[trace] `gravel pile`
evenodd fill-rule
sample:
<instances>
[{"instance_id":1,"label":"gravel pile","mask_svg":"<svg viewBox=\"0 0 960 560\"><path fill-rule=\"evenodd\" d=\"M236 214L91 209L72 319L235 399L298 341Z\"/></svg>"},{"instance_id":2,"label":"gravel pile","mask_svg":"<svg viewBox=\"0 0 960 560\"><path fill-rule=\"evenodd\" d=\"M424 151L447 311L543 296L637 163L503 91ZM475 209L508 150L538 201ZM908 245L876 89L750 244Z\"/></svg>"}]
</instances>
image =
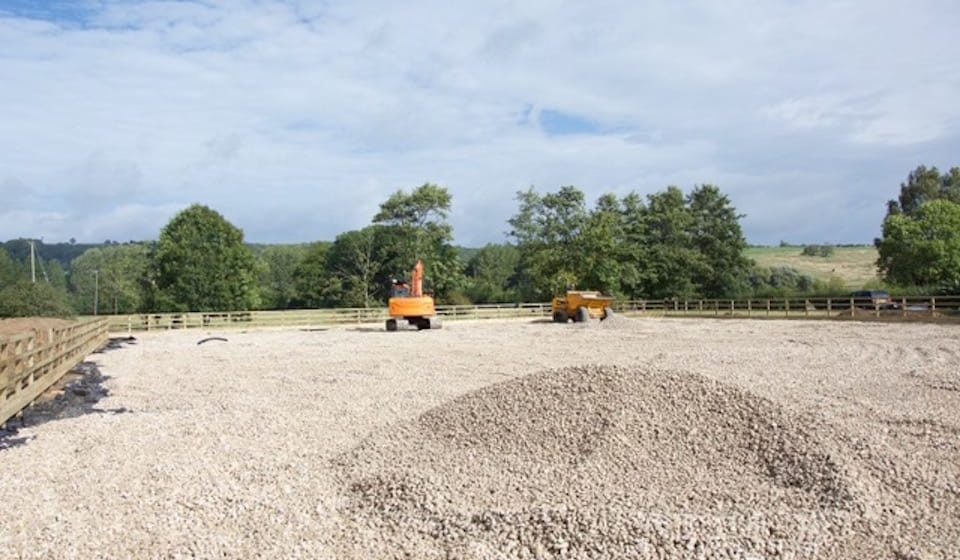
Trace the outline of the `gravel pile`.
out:
<instances>
[{"instance_id":1,"label":"gravel pile","mask_svg":"<svg viewBox=\"0 0 960 560\"><path fill-rule=\"evenodd\" d=\"M792 416L770 401L699 376L646 369L607 367L576 367L537 374L484 388L436 408L395 429L375 435L340 459L346 482L346 546L356 557L487 558L612 558L676 556L715 557L827 554L844 551L852 529L864 512L854 481L833 458L833 442L822 438L807 420Z\"/></svg>"}]
</instances>

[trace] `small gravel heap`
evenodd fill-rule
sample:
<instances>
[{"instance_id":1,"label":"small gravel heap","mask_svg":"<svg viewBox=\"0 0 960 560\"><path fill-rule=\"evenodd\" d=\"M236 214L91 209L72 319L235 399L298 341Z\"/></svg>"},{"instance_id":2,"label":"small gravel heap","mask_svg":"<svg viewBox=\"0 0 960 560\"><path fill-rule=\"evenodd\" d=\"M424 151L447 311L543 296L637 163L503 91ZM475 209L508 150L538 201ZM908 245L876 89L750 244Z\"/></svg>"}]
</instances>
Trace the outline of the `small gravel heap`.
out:
<instances>
[{"instance_id":1,"label":"small gravel heap","mask_svg":"<svg viewBox=\"0 0 960 560\"><path fill-rule=\"evenodd\" d=\"M732 558L844 553L848 536L863 510L850 478L830 453L831 442L821 439L807 421L793 416L769 401L697 375L650 370L607 367L577 367L531 375L478 390L423 414L417 420L371 437L338 462L346 482L343 537L345 554L359 557L472 558L630 558L683 557Z\"/></svg>"}]
</instances>

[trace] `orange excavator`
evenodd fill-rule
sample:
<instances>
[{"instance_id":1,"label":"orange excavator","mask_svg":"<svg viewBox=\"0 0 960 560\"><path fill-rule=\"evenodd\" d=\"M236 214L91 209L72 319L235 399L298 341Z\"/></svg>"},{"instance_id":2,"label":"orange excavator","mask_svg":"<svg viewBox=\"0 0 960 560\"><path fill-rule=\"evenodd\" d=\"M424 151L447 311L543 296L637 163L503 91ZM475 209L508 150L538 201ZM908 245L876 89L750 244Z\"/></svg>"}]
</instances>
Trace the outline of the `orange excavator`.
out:
<instances>
[{"instance_id":1,"label":"orange excavator","mask_svg":"<svg viewBox=\"0 0 960 560\"><path fill-rule=\"evenodd\" d=\"M412 271L409 284L402 280L394 280L391 289L391 296L388 303L388 314L390 318L386 320L386 331L398 331L399 320L406 320L409 325L416 326L417 330L432 329L441 329L441 322L436 316L434 300L430 295L423 295L423 266L422 261L418 260Z\"/></svg>"}]
</instances>

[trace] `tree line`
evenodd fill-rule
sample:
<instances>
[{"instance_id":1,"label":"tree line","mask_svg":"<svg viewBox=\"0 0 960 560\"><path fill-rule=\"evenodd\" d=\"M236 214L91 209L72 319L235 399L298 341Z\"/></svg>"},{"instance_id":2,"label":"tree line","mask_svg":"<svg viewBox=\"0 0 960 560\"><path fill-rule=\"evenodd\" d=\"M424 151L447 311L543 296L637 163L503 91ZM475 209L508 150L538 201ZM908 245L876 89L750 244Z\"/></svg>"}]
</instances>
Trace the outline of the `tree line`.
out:
<instances>
[{"instance_id":1,"label":"tree line","mask_svg":"<svg viewBox=\"0 0 960 560\"><path fill-rule=\"evenodd\" d=\"M447 219L453 200L447 188L427 183L408 191L398 190L381 203L369 226L339 234L334 240L292 245L251 245L244 242L242 231L213 209L196 204L178 213L161 231L156 242L107 243L101 246L71 245L56 252L44 249L37 262L41 278L34 284L28 274L29 243L21 239L0 246L0 316L90 314L96 305L98 313L210 311L336 307L372 307L384 305L393 279L406 277L417 258L424 261L427 289L443 304L544 301L572 286L634 299L749 297L844 293L843 283L818 280L787 267L761 268L746 257L740 214L716 185L698 185L686 193L674 185L653 194L602 195L591 207L581 189L567 185L554 192L539 192L532 188L517 193L517 211L508 221L510 242L485 245L462 260ZM960 167L943 174L922 166L909 174L897 200L890 201L881 236L875 241L880 256L877 266L884 279L895 286L922 286L941 291L960 289ZM65 254L72 257L67 268L60 263Z\"/></svg>"}]
</instances>

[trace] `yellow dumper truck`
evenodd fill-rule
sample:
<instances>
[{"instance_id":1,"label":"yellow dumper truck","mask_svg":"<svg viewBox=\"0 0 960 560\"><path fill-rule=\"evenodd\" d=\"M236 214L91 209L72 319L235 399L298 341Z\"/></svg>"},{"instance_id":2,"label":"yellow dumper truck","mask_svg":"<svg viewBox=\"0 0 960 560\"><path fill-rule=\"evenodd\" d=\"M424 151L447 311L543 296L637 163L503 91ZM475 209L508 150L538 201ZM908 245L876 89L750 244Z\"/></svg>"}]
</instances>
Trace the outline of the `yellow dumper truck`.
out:
<instances>
[{"instance_id":1,"label":"yellow dumper truck","mask_svg":"<svg viewBox=\"0 0 960 560\"><path fill-rule=\"evenodd\" d=\"M592 291L577 291L569 290L564 295L553 298L552 303L552 312L553 322L564 323L571 319L575 322L586 322L593 318L602 320L612 315L613 311L611 307L614 298L607 296L603 296L600 292Z\"/></svg>"}]
</instances>

